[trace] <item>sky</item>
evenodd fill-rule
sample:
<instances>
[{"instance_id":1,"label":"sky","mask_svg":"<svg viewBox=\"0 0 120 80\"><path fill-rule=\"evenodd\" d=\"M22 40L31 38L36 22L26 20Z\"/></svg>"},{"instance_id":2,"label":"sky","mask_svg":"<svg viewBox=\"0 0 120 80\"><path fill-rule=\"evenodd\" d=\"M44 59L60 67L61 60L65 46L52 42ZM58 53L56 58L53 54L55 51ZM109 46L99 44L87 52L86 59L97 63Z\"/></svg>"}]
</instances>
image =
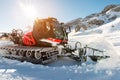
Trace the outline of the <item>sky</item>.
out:
<instances>
[{"instance_id":1,"label":"sky","mask_svg":"<svg viewBox=\"0 0 120 80\"><path fill-rule=\"evenodd\" d=\"M32 28L35 19L38 18L42 18L53 17L57 18L60 22L68 22L74 19L79 18L83 18L91 14L100 12L101 11L105 8L104 7L110 4L120 4L120 1L118 0L0 0L0 31L11 31L13 29L23 29L27 28L31 26Z\"/></svg>"}]
</instances>

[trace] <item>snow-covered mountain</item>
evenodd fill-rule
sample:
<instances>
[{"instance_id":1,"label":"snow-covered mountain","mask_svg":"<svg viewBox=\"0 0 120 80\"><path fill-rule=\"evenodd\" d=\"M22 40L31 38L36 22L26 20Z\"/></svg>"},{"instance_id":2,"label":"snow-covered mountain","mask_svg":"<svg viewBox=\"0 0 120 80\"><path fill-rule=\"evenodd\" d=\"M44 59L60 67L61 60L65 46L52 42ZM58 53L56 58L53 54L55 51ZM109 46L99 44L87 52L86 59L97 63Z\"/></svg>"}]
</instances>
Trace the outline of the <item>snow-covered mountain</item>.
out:
<instances>
[{"instance_id":1,"label":"snow-covered mountain","mask_svg":"<svg viewBox=\"0 0 120 80\"><path fill-rule=\"evenodd\" d=\"M120 6L116 5L108 5L101 13L97 14L93 14L83 19L79 18L68 23L67 24L71 26L72 26L73 30L79 23L83 23L80 25L87 26L83 28L87 30L84 31L80 30L81 31L75 32L74 29L71 33L70 32L68 37L69 39L69 45L73 46L77 41L81 42L83 46L87 44L88 46L102 50L105 50L105 54L110 56L110 58L103 60L96 62L98 63L93 62L88 58L87 62L80 65L79 62L73 60L66 57L67 58L60 58L56 61L50 64L46 65L42 65L38 64L38 65L26 62L20 62L16 60L12 60L1 57L0 58L0 80L119 80L120 78L120 34L120 16L119 12L120 10ZM7 41L0 41L0 46L4 45L13 44ZM91 52L92 51L88 50L87 54L90 54ZM98 23L94 22L95 18L96 19ZM0 52L2 54L5 52L1 51ZM104 20L104 23L100 23L103 22ZM92 24L91 25L91 26L88 25Z\"/></svg>"},{"instance_id":2,"label":"snow-covered mountain","mask_svg":"<svg viewBox=\"0 0 120 80\"><path fill-rule=\"evenodd\" d=\"M117 18L120 17L120 5L110 5L106 6L100 13L95 13L85 17L86 18L79 18L71 21L65 24L67 28L69 27L72 29L70 30L75 30L76 32L80 30L81 31L82 31L94 28L98 27L107 23L111 22Z\"/></svg>"}]
</instances>

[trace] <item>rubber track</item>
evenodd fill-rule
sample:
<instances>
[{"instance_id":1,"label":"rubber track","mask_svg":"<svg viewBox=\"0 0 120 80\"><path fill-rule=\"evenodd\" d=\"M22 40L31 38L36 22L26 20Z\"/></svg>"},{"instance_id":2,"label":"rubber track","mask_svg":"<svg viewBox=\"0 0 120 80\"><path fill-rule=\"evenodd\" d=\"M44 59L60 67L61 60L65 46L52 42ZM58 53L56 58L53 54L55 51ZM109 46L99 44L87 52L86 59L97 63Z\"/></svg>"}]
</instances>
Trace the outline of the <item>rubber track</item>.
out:
<instances>
[{"instance_id":1,"label":"rubber track","mask_svg":"<svg viewBox=\"0 0 120 80\"><path fill-rule=\"evenodd\" d=\"M38 47L24 46L14 46L16 45L12 46L14 45L11 45L7 46L0 46L0 49L3 50L8 51L2 56L13 59L17 59L21 61L28 61L33 63L37 63L38 65L38 63L43 64L45 64L56 60L57 58L58 50L56 48L52 47ZM41 56L40 59L36 59L35 57L35 53L37 53Z\"/></svg>"}]
</instances>

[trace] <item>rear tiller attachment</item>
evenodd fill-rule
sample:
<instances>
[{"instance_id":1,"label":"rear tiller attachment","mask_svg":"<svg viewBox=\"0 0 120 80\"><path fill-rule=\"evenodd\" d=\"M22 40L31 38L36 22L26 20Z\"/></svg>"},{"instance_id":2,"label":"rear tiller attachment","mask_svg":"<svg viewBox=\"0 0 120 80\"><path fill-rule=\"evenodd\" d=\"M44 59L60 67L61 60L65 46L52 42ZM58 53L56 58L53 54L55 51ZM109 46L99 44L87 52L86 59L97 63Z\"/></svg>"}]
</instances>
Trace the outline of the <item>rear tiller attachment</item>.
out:
<instances>
[{"instance_id":1,"label":"rear tiller attachment","mask_svg":"<svg viewBox=\"0 0 120 80\"><path fill-rule=\"evenodd\" d=\"M83 47L82 48L82 44L80 42L76 42L75 45L75 49L72 49L70 45L65 45L63 49L63 51L65 55L66 56L67 56L73 59L82 63L82 62L86 62L88 57L93 61L97 62L99 60L108 58L111 56L108 56L104 55L104 53L105 51L90 47L87 46L87 45ZM88 50L88 49L92 50L92 54L87 54ZM96 54L96 52L99 52L99 55Z\"/></svg>"}]
</instances>

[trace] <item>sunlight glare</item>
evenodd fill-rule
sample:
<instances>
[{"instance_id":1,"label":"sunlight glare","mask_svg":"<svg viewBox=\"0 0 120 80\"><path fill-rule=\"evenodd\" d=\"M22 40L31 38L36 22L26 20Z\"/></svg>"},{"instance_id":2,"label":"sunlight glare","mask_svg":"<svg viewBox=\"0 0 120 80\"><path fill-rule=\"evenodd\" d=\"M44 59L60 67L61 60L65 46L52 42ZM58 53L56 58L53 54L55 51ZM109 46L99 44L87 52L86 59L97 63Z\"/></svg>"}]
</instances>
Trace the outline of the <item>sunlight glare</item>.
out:
<instances>
[{"instance_id":1,"label":"sunlight glare","mask_svg":"<svg viewBox=\"0 0 120 80\"><path fill-rule=\"evenodd\" d=\"M37 12L36 8L32 5L28 4L20 3L20 7L23 13L25 14L23 15L30 19L33 20L37 17Z\"/></svg>"}]
</instances>

